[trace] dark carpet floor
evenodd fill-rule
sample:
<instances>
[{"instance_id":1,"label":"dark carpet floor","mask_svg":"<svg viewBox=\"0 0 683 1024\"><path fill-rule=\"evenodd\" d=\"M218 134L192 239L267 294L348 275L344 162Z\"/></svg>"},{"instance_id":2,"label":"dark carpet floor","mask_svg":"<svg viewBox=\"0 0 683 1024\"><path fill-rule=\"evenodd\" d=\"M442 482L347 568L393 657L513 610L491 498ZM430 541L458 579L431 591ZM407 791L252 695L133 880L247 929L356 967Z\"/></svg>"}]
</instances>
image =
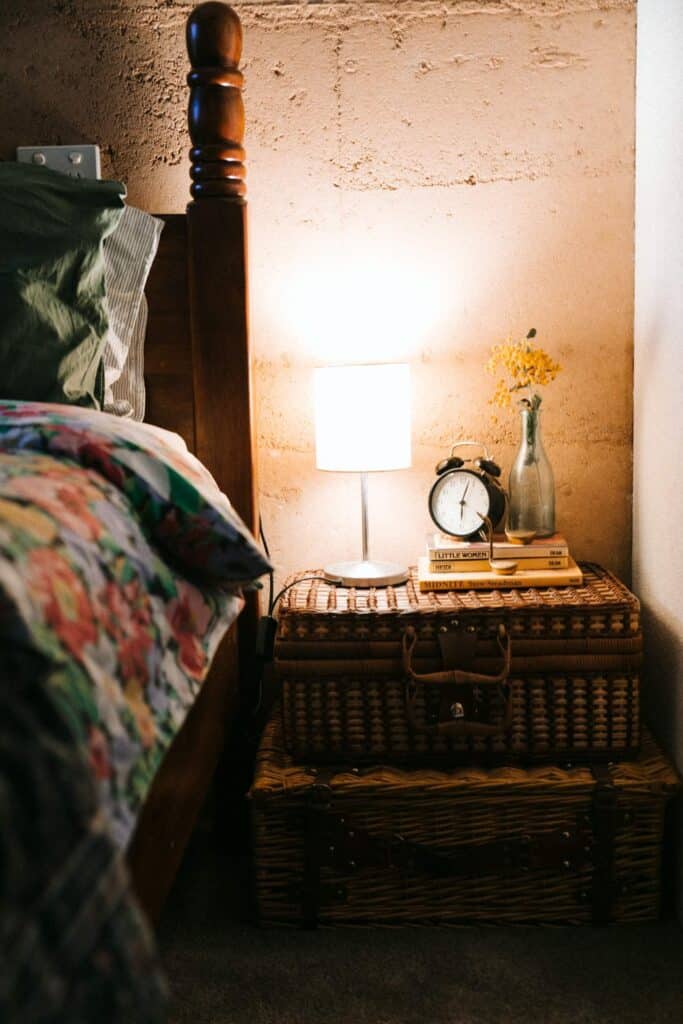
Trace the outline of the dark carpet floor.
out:
<instances>
[{"instance_id":1,"label":"dark carpet floor","mask_svg":"<svg viewBox=\"0 0 683 1024\"><path fill-rule=\"evenodd\" d=\"M172 1024L484 1024L683 1024L683 931L674 923L605 929L577 928L340 929L312 932L256 928L244 922L244 863L216 852L206 842L194 842L161 923L160 943L173 994Z\"/></svg>"}]
</instances>

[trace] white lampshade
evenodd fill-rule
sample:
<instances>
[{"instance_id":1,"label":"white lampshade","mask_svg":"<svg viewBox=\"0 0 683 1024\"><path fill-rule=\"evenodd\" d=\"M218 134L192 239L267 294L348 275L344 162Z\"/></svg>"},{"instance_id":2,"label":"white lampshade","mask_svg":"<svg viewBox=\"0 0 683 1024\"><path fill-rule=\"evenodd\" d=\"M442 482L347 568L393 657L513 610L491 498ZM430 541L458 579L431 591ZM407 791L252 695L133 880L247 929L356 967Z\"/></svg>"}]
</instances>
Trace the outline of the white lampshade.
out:
<instances>
[{"instance_id":1,"label":"white lampshade","mask_svg":"<svg viewBox=\"0 0 683 1024\"><path fill-rule=\"evenodd\" d=\"M346 472L367 472L408 468L411 463L411 444L410 373L408 364L370 364L319 368L315 370L315 413L316 465L319 470Z\"/></svg>"}]
</instances>

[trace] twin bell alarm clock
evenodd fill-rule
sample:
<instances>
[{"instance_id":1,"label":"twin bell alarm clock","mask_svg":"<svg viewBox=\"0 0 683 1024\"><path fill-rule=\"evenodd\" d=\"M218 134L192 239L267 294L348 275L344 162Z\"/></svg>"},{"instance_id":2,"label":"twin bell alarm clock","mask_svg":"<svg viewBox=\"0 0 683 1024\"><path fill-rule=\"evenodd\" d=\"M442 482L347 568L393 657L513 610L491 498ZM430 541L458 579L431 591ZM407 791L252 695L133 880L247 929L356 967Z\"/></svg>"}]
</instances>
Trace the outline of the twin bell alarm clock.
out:
<instances>
[{"instance_id":1,"label":"twin bell alarm clock","mask_svg":"<svg viewBox=\"0 0 683 1024\"><path fill-rule=\"evenodd\" d=\"M430 490L428 501L429 512L433 521L441 532L463 540L486 534L485 524L488 518L494 530L504 517L506 506L506 494L500 482L501 469L491 458L485 445L474 441L459 441L452 447L450 456L437 464L436 469L437 478ZM484 453L471 458L463 458L455 452L468 447L477 449Z\"/></svg>"}]
</instances>

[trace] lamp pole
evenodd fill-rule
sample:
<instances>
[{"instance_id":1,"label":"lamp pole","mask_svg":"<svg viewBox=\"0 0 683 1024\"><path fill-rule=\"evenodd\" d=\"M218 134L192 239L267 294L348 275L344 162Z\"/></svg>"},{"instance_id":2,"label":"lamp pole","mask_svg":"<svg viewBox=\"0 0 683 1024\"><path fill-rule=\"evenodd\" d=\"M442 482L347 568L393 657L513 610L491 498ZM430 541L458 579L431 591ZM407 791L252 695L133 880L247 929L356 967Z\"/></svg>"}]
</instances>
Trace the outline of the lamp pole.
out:
<instances>
[{"instance_id":1,"label":"lamp pole","mask_svg":"<svg viewBox=\"0 0 683 1024\"><path fill-rule=\"evenodd\" d=\"M361 494L362 532L362 561L367 562L369 557L368 552L368 481L366 472L361 472L360 476Z\"/></svg>"}]
</instances>

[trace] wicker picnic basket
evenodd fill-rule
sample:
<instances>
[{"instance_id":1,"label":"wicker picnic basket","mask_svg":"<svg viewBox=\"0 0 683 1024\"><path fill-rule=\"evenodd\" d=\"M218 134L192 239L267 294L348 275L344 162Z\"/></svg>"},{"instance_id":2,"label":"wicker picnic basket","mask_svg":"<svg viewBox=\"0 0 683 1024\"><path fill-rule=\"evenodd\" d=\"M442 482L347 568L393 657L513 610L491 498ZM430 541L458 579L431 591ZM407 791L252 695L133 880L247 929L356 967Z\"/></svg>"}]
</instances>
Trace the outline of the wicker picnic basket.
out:
<instances>
[{"instance_id":1,"label":"wicker picnic basket","mask_svg":"<svg viewBox=\"0 0 683 1024\"><path fill-rule=\"evenodd\" d=\"M282 598L275 649L276 670L281 684L284 737L287 751L306 762L423 764L498 763L545 761L569 762L622 759L637 755L640 739L639 667L642 655L639 602L610 572L595 565L583 565L584 585L577 587L419 593L414 576L402 586L360 590L335 587L319 579L298 581Z\"/></svg>"},{"instance_id":2,"label":"wicker picnic basket","mask_svg":"<svg viewBox=\"0 0 683 1024\"><path fill-rule=\"evenodd\" d=\"M388 767L359 770L312 769L296 765L283 749L280 720L276 716L266 730L259 752L255 780L250 792L254 838L256 897L261 922L313 925L317 923L437 923L478 922L595 923L644 921L659 916L662 840L667 803L679 785L675 772L647 734L639 759L616 766L578 767L568 770L547 766L405 771Z\"/></svg>"}]
</instances>

